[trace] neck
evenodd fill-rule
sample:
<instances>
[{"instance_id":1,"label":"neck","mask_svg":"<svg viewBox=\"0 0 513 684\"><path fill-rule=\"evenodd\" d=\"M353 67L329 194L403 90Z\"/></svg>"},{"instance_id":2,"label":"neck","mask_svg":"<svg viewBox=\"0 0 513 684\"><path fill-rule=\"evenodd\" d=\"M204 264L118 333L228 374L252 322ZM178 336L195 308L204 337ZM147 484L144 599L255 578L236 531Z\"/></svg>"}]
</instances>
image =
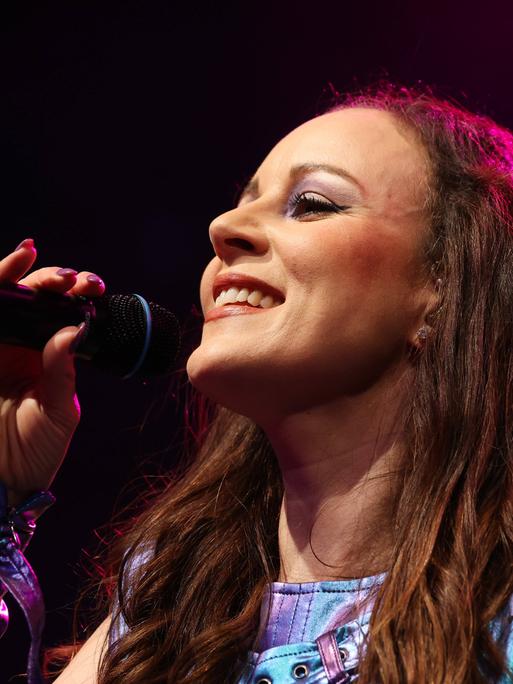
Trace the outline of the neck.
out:
<instances>
[{"instance_id":1,"label":"neck","mask_svg":"<svg viewBox=\"0 0 513 684\"><path fill-rule=\"evenodd\" d=\"M359 401L342 399L330 404L287 417L265 430L280 463L284 485L284 491L279 524L280 582L306 582L371 575L386 570L390 561L393 544L393 515L403 451L402 433L394 429L392 405L388 404L385 412L368 397L361 397Z\"/></svg>"}]
</instances>

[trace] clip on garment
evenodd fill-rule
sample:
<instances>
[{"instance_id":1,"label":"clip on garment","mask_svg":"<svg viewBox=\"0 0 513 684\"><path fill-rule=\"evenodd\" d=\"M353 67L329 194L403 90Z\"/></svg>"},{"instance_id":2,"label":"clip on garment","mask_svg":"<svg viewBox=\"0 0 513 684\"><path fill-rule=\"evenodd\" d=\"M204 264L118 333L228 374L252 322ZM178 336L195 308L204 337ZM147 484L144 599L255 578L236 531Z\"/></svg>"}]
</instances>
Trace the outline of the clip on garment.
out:
<instances>
[{"instance_id":1,"label":"clip on garment","mask_svg":"<svg viewBox=\"0 0 513 684\"><path fill-rule=\"evenodd\" d=\"M34 532L36 519L56 501L52 494L46 491L37 492L15 509L8 509L6 487L0 482L0 637L7 631L9 617L7 607L1 596L9 592L22 609L28 624L31 640L27 666L27 684L43 684L39 663L39 656L45 619L45 612L43 596L37 577L25 556L24 551Z\"/></svg>"},{"instance_id":2,"label":"clip on garment","mask_svg":"<svg viewBox=\"0 0 513 684\"><path fill-rule=\"evenodd\" d=\"M384 574L355 580L340 580L293 584L275 582L267 587L263 597L260 622L261 630L253 651L248 656L246 666L238 684L274 684L301 681L305 684L349 684L357 681L359 659L364 646L375 593L384 579Z\"/></svg>"}]
</instances>

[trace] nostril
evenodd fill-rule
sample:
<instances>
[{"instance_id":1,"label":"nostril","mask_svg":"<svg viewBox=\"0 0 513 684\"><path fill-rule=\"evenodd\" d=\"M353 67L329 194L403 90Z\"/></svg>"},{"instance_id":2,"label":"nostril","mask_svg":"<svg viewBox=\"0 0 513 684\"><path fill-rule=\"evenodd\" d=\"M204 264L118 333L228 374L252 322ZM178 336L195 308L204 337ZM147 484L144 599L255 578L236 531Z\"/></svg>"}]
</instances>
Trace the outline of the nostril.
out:
<instances>
[{"instance_id":1,"label":"nostril","mask_svg":"<svg viewBox=\"0 0 513 684\"><path fill-rule=\"evenodd\" d=\"M240 238L229 238L225 240L226 244L233 247L247 251L254 251L254 245L250 241Z\"/></svg>"}]
</instances>

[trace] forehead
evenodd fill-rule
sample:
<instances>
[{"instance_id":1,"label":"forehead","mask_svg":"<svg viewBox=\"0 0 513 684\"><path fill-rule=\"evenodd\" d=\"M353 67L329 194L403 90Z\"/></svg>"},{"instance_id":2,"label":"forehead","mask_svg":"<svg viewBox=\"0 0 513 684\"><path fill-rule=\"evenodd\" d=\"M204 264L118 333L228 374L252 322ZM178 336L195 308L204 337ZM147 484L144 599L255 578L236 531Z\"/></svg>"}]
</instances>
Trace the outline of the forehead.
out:
<instances>
[{"instance_id":1,"label":"forehead","mask_svg":"<svg viewBox=\"0 0 513 684\"><path fill-rule=\"evenodd\" d=\"M262 164L257 174L263 182L275 183L295 165L309 162L335 165L343 168L357 178L366 189L370 198L374 200L384 199L416 204L425 194L419 190L426 175L427 159L424 151L412 132L399 125L391 114L375 109L349 108L328 113L306 122L284 137L273 149Z\"/></svg>"}]
</instances>

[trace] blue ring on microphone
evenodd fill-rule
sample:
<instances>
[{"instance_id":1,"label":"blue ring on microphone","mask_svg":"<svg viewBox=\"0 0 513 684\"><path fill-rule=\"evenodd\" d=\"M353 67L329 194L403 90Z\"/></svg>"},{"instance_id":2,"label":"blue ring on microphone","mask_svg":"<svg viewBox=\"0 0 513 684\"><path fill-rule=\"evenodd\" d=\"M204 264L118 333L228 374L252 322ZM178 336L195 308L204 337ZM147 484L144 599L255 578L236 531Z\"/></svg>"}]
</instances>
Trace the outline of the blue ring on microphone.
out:
<instances>
[{"instance_id":1,"label":"blue ring on microphone","mask_svg":"<svg viewBox=\"0 0 513 684\"><path fill-rule=\"evenodd\" d=\"M146 357L149 347L151 338L152 326L152 320L150 308L148 302L141 296L134 293L133 295L141 302L146 319L146 331L143 349L139 358L133 369L121 379L128 379L136 374L142 365Z\"/></svg>"}]
</instances>

